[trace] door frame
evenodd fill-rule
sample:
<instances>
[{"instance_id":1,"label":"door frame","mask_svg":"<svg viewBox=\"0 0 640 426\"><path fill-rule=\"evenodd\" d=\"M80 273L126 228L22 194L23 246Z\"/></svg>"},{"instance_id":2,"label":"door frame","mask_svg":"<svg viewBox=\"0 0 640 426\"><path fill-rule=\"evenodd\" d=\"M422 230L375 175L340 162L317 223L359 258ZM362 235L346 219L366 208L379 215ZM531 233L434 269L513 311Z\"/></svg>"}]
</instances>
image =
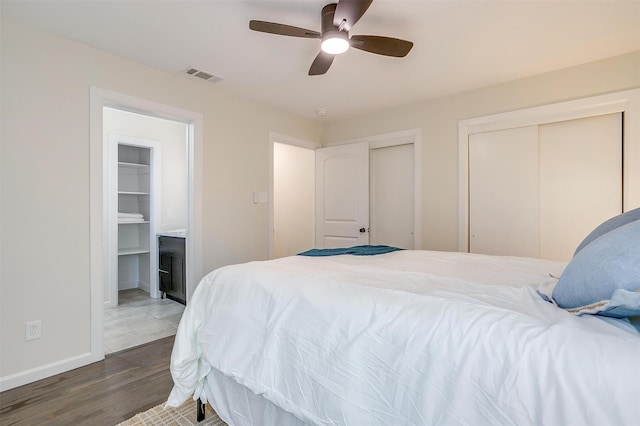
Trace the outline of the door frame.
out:
<instances>
[{"instance_id":1,"label":"door frame","mask_svg":"<svg viewBox=\"0 0 640 426\"><path fill-rule=\"evenodd\" d=\"M328 147L358 143L368 143L369 150L408 144L412 144L413 148L414 173L414 177L413 181L414 185L414 217L413 230L414 234L413 243L413 249L418 250L422 249L422 148L422 129L416 128L396 132L374 135L361 138L323 145L323 147Z\"/></svg>"},{"instance_id":2,"label":"door frame","mask_svg":"<svg viewBox=\"0 0 640 426\"><path fill-rule=\"evenodd\" d=\"M619 112L623 113L623 212L640 206L640 88L613 93L535 107L459 121L458 128L458 251L469 252L469 134L480 133L578 119Z\"/></svg>"},{"instance_id":3,"label":"door frame","mask_svg":"<svg viewBox=\"0 0 640 426\"><path fill-rule=\"evenodd\" d=\"M90 152L90 278L91 342L88 363L104 359L104 288L107 278L108 263L109 219L108 211L109 197L108 165L104 162L109 156L109 141L103 137L103 108L108 107L149 116L185 123L187 127L188 193L188 223L186 249L187 261L186 277L187 281L187 298L191 296L199 279L202 275L202 149L203 119L202 114L90 86L90 132L89 136Z\"/></svg>"}]
</instances>

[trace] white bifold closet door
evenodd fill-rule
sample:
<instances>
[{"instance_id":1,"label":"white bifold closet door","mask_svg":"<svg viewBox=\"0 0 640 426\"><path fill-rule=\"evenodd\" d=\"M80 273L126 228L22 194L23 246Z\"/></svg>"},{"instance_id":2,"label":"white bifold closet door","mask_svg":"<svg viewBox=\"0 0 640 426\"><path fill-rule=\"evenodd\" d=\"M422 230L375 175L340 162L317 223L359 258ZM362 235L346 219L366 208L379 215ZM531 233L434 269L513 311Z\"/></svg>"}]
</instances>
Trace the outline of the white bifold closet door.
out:
<instances>
[{"instance_id":1,"label":"white bifold closet door","mask_svg":"<svg viewBox=\"0 0 640 426\"><path fill-rule=\"evenodd\" d=\"M583 238L598 224L622 211L622 115L618 113L580 119L469 135L469 252L534 257L567 262Z\"/></svg>"}]
</instances>

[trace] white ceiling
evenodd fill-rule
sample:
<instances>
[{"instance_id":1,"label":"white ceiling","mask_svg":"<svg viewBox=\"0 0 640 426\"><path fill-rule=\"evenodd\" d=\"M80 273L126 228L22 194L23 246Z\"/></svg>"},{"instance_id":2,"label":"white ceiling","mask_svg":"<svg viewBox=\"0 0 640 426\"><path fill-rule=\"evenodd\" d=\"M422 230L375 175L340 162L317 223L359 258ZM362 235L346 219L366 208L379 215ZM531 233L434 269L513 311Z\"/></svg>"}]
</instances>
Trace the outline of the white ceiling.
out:
<instances>
[{"instance_id":1,"label":"white ceiling","mask_svg":"<svg viewBox=\"0 0 640 426\"><path fill-rule=\"evenodd\" d=\"M330 0L294 0L282 1L260 0L100 0L2 0L0 12L6 17L38 26L67 37L172 73L185 75L187 68L196 67L224 79L218 83L204 82L312 119L329 121L486 86L605 58L640 49L640 1L599 0L495 1L375 0L364 16L352 29L351 34L370 34L390 36L414 41L413 49L406 58L390 58L352 49L337 58L326 75L309 77L307 72L319 49L319 40L279 36L251 31L247 26L250 19L277 22L320 31L320 10ZM328 111L323 118L315 113L320 109Z\"/></svg>"}]
</instances>

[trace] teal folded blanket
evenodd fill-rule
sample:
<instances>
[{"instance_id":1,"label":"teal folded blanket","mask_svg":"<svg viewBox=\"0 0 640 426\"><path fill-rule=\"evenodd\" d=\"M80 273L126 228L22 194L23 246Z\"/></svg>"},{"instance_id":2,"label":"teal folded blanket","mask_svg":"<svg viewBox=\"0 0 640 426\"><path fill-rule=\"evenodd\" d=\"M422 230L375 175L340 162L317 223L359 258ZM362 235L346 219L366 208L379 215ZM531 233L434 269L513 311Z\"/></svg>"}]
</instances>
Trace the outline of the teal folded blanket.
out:
<instances>
[{"instance_id":1,"label":"teal folded blanket","mask_svg":"<svg viewBox=\"0 0 640 426\"><path fill-rule=\"evenodd\" d=\"M404 250L400 248L383 245L363 245L361 246L357 246L346 248L313 249L300 253L297 255L308 256L328 256L343 255L347 254L359 256L366 256L382 254L400 250Z\"/></svg>"}]
</instances>

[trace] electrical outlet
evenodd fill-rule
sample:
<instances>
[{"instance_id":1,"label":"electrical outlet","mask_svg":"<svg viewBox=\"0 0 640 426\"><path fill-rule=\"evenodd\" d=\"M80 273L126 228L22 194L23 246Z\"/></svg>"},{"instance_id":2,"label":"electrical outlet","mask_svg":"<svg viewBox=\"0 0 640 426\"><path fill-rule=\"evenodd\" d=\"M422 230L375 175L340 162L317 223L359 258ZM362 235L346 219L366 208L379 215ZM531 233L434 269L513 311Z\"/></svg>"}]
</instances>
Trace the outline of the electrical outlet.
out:
<instances>
[{"instance_id":1,"label":"electrical outlet","mask_svg":"<svg viewBox=\"0 0 640 426\"><path fill-rule=\"evenodd\" d=\"M26 322L26 341L38 339L42 337L41 320L35 320L37 321L32 321Z\"/></svg>"}]
</instances>

